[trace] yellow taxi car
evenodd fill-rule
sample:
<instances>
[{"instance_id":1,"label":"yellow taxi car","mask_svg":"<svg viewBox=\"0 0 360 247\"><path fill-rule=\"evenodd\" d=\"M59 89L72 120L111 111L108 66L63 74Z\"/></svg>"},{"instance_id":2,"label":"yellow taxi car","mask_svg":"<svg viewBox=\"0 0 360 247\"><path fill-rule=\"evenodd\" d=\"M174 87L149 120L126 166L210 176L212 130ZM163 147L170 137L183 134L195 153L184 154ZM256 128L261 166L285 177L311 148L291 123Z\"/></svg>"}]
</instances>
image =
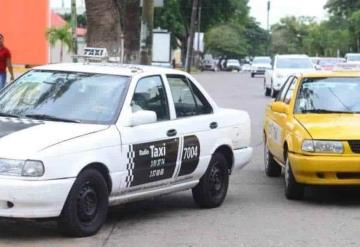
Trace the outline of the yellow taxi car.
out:
<instances>
[{"instance_id":1,"label":"yellow taxi car","mask_svg":"<svg viewBox=\"0 0 360 247\"><path fill-rule=\"evenodd\" d=\"M277 177L281 175L282 168L284 168L285 178L285 195L288 199L299 200L303 198L305 185L360 185L360 72L348 71L337 72L318 72L295 75L289 77L274 101L270 103L266 110L264 125L264 152L265 174L270 177Z\"/></svg>"}]
</instances>

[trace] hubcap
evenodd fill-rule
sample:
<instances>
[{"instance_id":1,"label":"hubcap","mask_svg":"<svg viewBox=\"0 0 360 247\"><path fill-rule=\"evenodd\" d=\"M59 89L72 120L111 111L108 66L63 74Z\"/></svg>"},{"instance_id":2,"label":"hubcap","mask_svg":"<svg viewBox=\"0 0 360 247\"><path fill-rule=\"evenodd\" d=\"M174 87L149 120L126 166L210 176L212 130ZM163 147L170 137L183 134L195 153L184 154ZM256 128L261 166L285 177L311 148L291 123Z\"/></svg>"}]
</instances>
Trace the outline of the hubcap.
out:
<instances>
[{"instance_id":1,"label":"hubcap","mask_svg":"<svg viewBox=\"0 0 360 247\"><path fill-rule=\"evenodd\" d=\"M77 207L79 216L79 219L83 222L88 222L92 221L95 217L97 213L98 205L98 197L95 189L93 185L88 182L83 186L83 187L78 197L77 203Z\"/></svg>"},{"instance_id":2,"label":"hubcap","mask_svg":"<svg viewBox=\"0 0 360 247\"><path fill-rule=\"evenodd\" d=\"M215 164L212 169L210 175L210 180L211 194L214 196L218 195L222 190L224 181L224 179L223 175L221 171L218 167L218 164Z\"/></svg>"}]
</instances>

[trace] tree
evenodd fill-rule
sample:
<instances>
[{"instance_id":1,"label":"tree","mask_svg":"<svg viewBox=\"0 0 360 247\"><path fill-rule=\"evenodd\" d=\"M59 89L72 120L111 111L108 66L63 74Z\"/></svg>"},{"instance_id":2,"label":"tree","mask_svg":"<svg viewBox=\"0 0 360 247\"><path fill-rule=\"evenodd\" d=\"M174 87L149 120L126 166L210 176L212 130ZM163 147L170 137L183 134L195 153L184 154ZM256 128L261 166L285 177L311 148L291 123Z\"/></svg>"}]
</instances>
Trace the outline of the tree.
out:
<instances>
[{"instance_id":1,"label":"tree","mask_svg":"<svg viewBox=\"0 0 360 247\"><path fill-rule=\"evenodd\" d=\"M87 21L88 25L87 34L87 42L88 46L100 47L107 48L109 55L119 56L122 31L120 23L120 12L116 0L85 0Z\"/></svg>"},{"instance_id":2,"label":"tree","mask_svg":"<svg viewBox=\"0 0 360 247\"><path fill-rule=\"evenodd\" d=\"M60 48L60 62L64 61L63 60L63 51L64 45L68 47L69 51L73 51L73 39L71 31L71 27L67 24L62 27L58 28L49 28L46 33L49 43L53 46L55 46L57 42L60 42L61 47Z\"/></svg>"},{"instance_id":3,"label":"tree","mask_svg":"<svg viewBox=\"0 0 360 247\"><path fill-rule=\"evenodd\" d=\"M236 57L242 57L247 55L248 51L248 44L244 34L244 28L239 26L231 25L226 25L222 24L209 30L205 37L205 41L207 49L207 52L209 52L216 56Z\"/></svg>"}]
</instances>

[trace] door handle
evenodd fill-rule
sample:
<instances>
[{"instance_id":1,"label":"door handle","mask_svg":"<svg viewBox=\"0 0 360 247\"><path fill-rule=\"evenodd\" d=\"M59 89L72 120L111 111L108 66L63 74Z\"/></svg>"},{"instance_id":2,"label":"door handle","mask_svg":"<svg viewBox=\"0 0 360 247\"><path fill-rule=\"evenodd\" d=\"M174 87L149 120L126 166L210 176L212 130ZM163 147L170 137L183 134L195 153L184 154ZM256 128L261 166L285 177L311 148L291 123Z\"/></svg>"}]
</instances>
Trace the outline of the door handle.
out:
<instances>
[{"instance_id":1,"label":"door handle","mask_svg":"<svg viewBox=\"0 0 360 247\"><path fill-rule=\"evenodd\" d=\"M171 129L167 131L167 136L169 137L176 136L177 135L177 131L175 129Z\"/></svg>"},{"instance_id":2,"label":"door handle","mask_svg":"<svg viewBox=\"0 0 360 247\"><path fill-rule=\"evenodd\" d=\"M218 123L217 122L213 122L209 124L211 125L209 127L212 129L216 129L218 127Z\"/></svg>"}]
</instances>

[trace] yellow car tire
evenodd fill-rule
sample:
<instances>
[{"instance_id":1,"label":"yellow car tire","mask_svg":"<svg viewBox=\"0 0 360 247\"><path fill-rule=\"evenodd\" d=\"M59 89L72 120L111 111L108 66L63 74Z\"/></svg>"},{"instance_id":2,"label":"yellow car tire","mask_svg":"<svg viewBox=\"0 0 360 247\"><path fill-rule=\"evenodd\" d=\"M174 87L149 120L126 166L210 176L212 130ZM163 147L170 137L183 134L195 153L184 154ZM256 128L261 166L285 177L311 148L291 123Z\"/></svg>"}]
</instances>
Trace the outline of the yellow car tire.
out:
<instances>
[{"instance_id":1,"label":"yellow car tire","mask_svg":"<svg viewBox=\"0 0 360 247\"><path fill-rule=\"evenodd\" d=\"M299 200L303 199L304 195L304 185L297 182L294 176L292 171L290 162L287 154L286 158L285 169L285 176L284 174L285 180L285 195L287 199L292 200Z\"/></svg>"}]
</instances>

